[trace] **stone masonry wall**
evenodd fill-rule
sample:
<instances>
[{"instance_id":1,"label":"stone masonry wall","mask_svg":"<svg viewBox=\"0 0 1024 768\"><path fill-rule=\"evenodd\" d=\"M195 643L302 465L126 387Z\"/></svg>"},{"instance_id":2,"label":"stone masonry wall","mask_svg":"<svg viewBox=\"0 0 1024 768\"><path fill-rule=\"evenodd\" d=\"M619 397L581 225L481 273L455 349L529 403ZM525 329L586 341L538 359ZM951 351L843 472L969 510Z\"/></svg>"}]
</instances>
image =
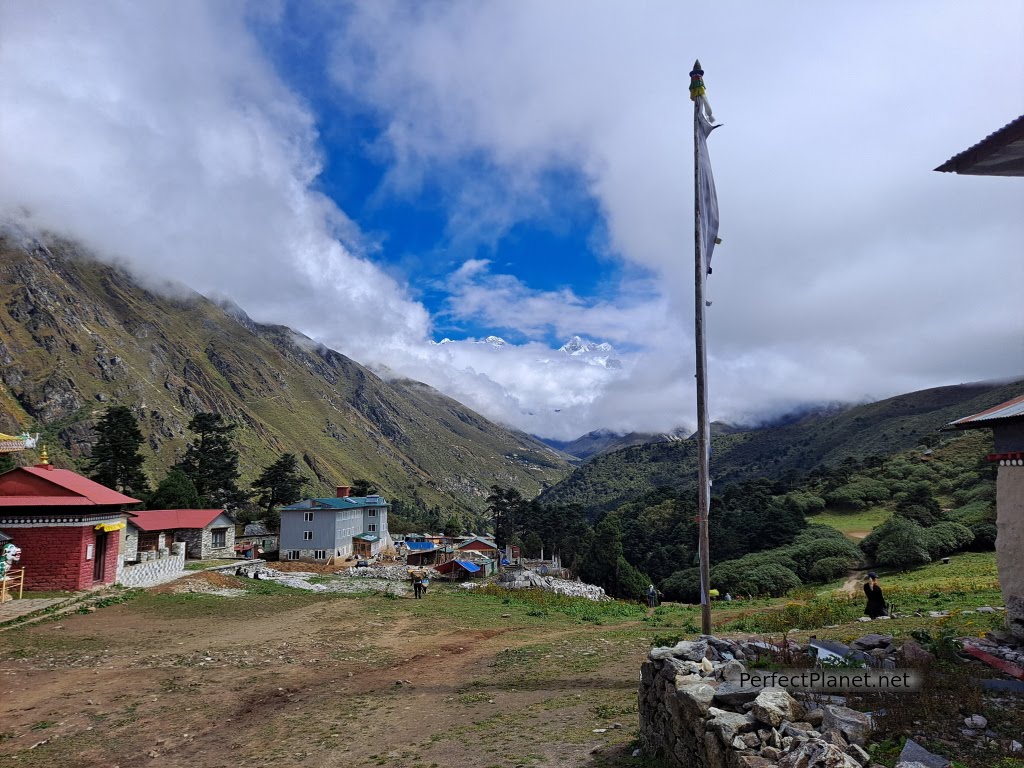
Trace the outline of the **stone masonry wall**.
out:
<instances>
[{"instance_id":1,"label":"stone masonry wall","mask_svg":"<svg viewBox=\"0 0 1024 768\"><path fill-rule=\"evenodd\" d=\"M167 579L183 572L185 559L185 545L182 541L171 545L170 551L163 550L153 559L143 561L136 564L122 565L118 572L116 581L124 587L143 587L148 585L161 583Z\"/></svg>"},{"instance_id":2,"label":"stone masonry wall","mask_svg":"<svg viewBox=\"0 0 1024 768\"><path fill-rule=\"evenodd\" d=\"M864 748L871 726L868 715L834 704L812 709L781 689L744 686L738 682L745 669L742 660L756 651L741 643L703 635L697 641L683 641L671 648L653 648L642 667L639 694L640 744L643 752L680 768L865 768L871 763Z\"/></svg>"}]
</instances>

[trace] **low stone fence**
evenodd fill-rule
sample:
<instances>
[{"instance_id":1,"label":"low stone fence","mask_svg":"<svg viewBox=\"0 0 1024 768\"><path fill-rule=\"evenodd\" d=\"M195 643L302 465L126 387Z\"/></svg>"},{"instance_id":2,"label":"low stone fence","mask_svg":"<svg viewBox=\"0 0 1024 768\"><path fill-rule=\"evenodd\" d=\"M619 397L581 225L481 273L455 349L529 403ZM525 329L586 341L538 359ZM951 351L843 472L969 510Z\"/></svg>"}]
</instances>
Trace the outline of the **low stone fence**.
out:
<instances>
[{"instance_id":1,"label":"low stone fence","mask_svg":"<svg viewBox=\"0 0 1024 768\"><path fill-rule=\"evenodd\" d=\"M704 636L695 641L682 641L672 648L654 648L642 667L639 693L640 743L644 753L661 757L668 765L692 768L864 768L872 762L864 748L871 729L869 715L835 704L816 705L799 701L781 688L756 688L740 684L740 676L747 671L742 660L759 652L752 644Z\"/></svg>"},{"instance_id":2,"label":"low stone fence","mask_svg":"<svg viewBox=\"0 0 1024 768\"><path fill-rule=\"evenodd\" d=\"M135 563L121 563L115 581L125 587L144 587L161 583L181 575L184 570L185 554L185 544L181 542L174 542L169 550L165 549L154 552L139 552L141 559Z\"/></svg>"}]
</instances>

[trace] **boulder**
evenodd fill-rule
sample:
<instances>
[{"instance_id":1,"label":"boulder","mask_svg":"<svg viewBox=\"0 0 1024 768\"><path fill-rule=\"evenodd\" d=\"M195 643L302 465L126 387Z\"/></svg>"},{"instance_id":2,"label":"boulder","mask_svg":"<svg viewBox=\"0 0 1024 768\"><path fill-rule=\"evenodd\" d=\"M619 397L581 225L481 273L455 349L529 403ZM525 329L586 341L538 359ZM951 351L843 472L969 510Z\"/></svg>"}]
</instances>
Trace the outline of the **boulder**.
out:
<instances>
[{"instance_id":1,"label":"boulder","mask_svg":"<svg viewBox=\"0 0 1024 768\"><path fill-rule=\"evenodd\" d=\"M981 715L976 714L964 719L965 724L968 728L979 729L985 729L988 725L987 719Z\"/></svg>"},{"instance_id":2,"label":"boulder","mask_svg":"<svg viewBox=\"0 0 1024 768\"><path fill-rule=\"evenodd\" d=\"M747 671L744 665L736 660L728 661L719 668L717 675L723 680L731 682L738 682L743 674Z\"/></svg>"},{"instance_id":3,"label":"boulder","mask_svg":"<svg viewBox=\"0 0 1024 768\"><path fill-rule=\"evenodd\" d=\"M852 757L862 766L868 766L871 761L870 755L859 745L853 744L848 747L846 754Z\"/></svg>"},{"instance_id":4,"label":"boulder","mask_svg":"<svg viewBox=\"0 0 1024 768\"><path fill-rule=\"evenodd\" d=\"M892 644L893 640L892 635L885 635L874 633L870 633L857 639L850 643L850 647L855 650L868 651L877 648L883 648Z\"/></svg>"},{"instance_id":5,"label":"boulder","mask_svg":"<svg viewBox=\"0 0 1024 768\"><path fill-rule=\"evenodd\" d=\"M827 731L834 730L842 734L848 742L855 743L861 746L865 745L872 727L869 715L843 706L829 704L824 706L823 728Z\"/></svg>"},{"instance_id":6,"label":"boulder","mask_svg":"<svg viewBox=\"0 0 1024 768\"><path fill-rule=\"evenodd\" d=\"M706 717L715 695L715 688L703 681L682 686L677 686L676 697L681 709L690 720Z\"/></svg>"},{"instance_id":7,"label":"boulder","mask_svg":"<svg viewBox=\"0 0 1024 768\"><path fill-rule=\"evenodd\" d=\"M775 768L776 764L762 756L756 755L738 755L735 760L735 764L740 768Z\"/></svg>"},{"instance_id":8,"label":"boulder","mask_svg":"<svg viewBox=\"0 0 1024 768\"><path fill-rule=\"evenodd\" d=\"M813 740L797 745L789 752L782 756L778 763L779 768L861 768L861 764L851 757L832 745L819 740Z\"/></svg>"},{"instance_id":9,"label":"boulder","mask_svg":"<svg viewBox=\"0 0 1024 768\"><path fill-rule=\"evenodd\" d=\"M707 653L708 645L707 641L681 641L670 649L671 655L677 658L699 663L704 659Z\"/></svg>"},{"instance_id":10,"label":"boulder","mask_svg":"<svg viewBox=\"0 0 1024 768\"><path fill-rule=\"evenodd\" d=\"M952 765L949 759L929 752L912 739L907 739L896 763L896 768L948 768Z\"/></svg>"},{"instance_id":11,"label":"boulder","mask_svg":"<svg viewBox=\"0 0 1024 768\"><path fill-rule=\"evenodd\" d=\"M787 692L781 689L764 689L757 695L750 713L758 720L774 727L780 726L783 720L796 721L802 720L804 713L803 707Z\"/></svg>"},{"instance_id":12,"label":"boulder","mask_svg":"<svg viewBox=\"0 0 1024 768\"><path fill-rule=\"evenodd\" d=\"M727 681L718 685L715 691L715 703L725 705L731 707L738 707L745 703L754 701L761 691L761 689L748 686L743 686L734 682Z\"/></svg>"},{"instance_id":13,"label":"boulder","mask_svg":"<svg viewBox=\"0 0 1024 768\"><path fill-rule=\"evenodd\" d=\"M821 709L816 709L805 712L805 721L815 728L818 728L822 725L824 714Z\"/></svg>"},{"instance_id":14,"label":"boulder","mask_svg":"<svg viewBox=\"0 0 1024 768\"><path fill-rule=\"evenodd\" d=\"M706 728L716 733L723 744L730 745L735 738L744 733L752 731L756 728L756 722L752 716L726 711L712 707L707 711L713 716L706 724Z\"/></svg>"}]
</instances>

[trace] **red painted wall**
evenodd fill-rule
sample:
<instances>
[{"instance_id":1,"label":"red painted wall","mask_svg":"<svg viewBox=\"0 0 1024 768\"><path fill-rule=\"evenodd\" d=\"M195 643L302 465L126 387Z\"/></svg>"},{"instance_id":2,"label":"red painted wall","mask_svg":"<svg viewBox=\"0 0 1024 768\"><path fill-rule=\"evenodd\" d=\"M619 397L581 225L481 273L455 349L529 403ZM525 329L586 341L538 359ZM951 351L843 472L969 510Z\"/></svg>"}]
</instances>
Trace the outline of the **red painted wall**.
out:
<instances>
[{"instance_id":1,"label":"red painted wall","mask_svg":"<svg viewBox=\"0 0 1024 768\"><path fill-rule=\"evenodd\" d=\"M117 532L108 534L103 581L93 582L94 561L86 558L88 545L95 545L95 529L91 526L64 526L25 528L7 528L6 532L23 551L19 565L25 567L25 590L81 590L112 583L115 579L120 546L120 538Z\"/></svg>"}]
</instances>

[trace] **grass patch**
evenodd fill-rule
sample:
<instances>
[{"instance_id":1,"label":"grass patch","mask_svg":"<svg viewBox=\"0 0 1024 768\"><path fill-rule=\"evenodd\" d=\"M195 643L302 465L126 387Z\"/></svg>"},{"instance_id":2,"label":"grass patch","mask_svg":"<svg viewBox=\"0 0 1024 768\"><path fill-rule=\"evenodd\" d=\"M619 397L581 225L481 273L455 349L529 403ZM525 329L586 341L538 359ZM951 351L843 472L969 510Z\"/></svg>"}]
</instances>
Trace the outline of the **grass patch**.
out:
<instances>
[{"instance_id":1,"label":"grass patch","mask_svg":"<svg viewBox=\"0 0 1024 768\"><path fill-rule=\"evenodd\" d=\"M189 571L200 571L215 567L228 565L236 563L240 564L244 562L240 560L200 560L186 562L184 566L184 570Z\"/></svg>"},{"instance_id":2,"label":"grass patch","mask_svg":"<svg viewBox=\"0 0 1024 768\"><path fill-rule=\"evenodd\" d=\"M807 518L807 522L822 524L834 528L855 541L859 541L870 531L890 518L892 514L891 510L881 507L874 507L869 509L861 511L844 512L835 510L827 510L819 514Z\"/></svg>"}]
</instances>

